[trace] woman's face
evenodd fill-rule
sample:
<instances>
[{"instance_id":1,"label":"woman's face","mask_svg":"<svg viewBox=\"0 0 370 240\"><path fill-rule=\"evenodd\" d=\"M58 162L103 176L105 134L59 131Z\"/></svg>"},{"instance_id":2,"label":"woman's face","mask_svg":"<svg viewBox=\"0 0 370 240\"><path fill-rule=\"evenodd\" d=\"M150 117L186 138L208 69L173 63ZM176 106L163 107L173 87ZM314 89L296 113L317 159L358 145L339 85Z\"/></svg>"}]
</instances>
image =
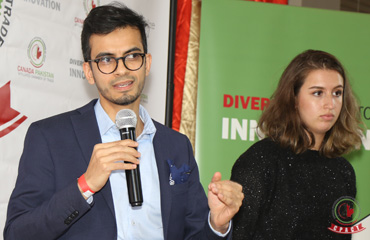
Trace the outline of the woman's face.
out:
<instances>
[{"instance_id":1,"label":"woman's face","mask_svg":"<svg viewBox=\"0 0 370 240\"><path fill-rule=\"evenodd\" d=\"M321 69L317 70L311 71L306 78L304 83L300 89L296 99L296 107L302 121L308 129L308 130L312 132L315 138L316 146L320 146L326 132L330 130L337 120L341 111L343 98L343 79L339 73L333 70L327 70Z\"/></svg>"}]
</instances>

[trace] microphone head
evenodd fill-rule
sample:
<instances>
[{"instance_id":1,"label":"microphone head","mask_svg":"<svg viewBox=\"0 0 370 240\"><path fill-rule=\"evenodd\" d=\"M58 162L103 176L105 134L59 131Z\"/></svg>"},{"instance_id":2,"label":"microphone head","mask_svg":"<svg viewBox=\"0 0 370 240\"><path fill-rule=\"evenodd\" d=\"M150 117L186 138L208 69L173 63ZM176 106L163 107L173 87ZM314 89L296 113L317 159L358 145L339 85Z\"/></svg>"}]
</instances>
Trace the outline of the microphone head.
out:
<instances>
[{"instance_id":1,"label":"microphone head","mask_svg":"<svg viewBox=\"0 0 370 240\"><path fill-rule=\"evenodd\" d=\"M130 109L121 109L116 115L116 125L118 129L127 128L132 127L130 128L134 128L136 127L137 119L135 112Z\"/></svg>"}]
</instances>

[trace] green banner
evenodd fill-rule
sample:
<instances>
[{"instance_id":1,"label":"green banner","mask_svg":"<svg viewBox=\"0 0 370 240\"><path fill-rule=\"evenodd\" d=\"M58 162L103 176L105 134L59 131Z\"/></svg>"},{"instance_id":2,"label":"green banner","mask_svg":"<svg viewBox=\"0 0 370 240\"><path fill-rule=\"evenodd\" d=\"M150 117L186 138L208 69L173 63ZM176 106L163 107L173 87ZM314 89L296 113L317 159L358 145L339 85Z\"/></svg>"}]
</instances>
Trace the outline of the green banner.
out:
<instances>
[{"instance_id":1,"label":"green banner","mask_svg":"<svg viewBox=\"0 0 370 240\"><path fill-rule=\"evenodd\" d=\"M323 50L333 54L340 60L346 69L354 91L360 102L363 120L368 127L370 126L370 69L369 65L370 49L370 15L336 11L287 6L234 0L202 0L202 12L199 69L196 147L195 153L200 167L201 180L206 188L214 172L220 171L225 179L229 179L232 166L238 157L258 139L255 130L261 112L268 102L284 69L295 56L307 49ZM370 181L370 131L364 132L365 136L361 150L345 156L355 168L357 179L357 199L361 207L361 217L370 214L370 193L368 185Z\"/></svg>"}]
</instances>

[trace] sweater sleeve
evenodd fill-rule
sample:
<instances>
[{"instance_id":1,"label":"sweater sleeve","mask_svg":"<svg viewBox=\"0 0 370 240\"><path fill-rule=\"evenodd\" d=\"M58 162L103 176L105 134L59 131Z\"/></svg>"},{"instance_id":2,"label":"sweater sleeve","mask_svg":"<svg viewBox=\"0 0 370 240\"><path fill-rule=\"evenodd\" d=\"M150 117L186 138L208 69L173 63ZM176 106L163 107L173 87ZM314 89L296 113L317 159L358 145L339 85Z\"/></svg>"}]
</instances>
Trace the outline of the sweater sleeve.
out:
<instances>
[{"instance_id":1,"label":"sweater sleeve","mask_svg":"<svg viewBox=\"0 0 370 240\"><path fill-rule=\"evenodd\" d=\"M253 239L254 234L257 230L260 216L263 216L264 209L268 207L270 198L273 190L275 177L273 163L269 157L265 153L269 152L262 149L255 144L238 158L232 169L231 180L240 183L243 188L244 197L242 205L239 211L233 219L233 239Z\"/></svg>"},{"instance_id":2,"label":"sweater sleeve","mask_svg":"<svg viewBox=\"0 0 370 240\"><path fill-rule=\"evenodd\" d=\"M347 187L347 191L348 195L354 198L356 197L357 190L356 185L356 177L354 169L351 164L351 163L346 160L345 158L341 158L343 163L343 167L341 168L343 175L345 179L345 183Z\"/></svg>"}]
</instances>

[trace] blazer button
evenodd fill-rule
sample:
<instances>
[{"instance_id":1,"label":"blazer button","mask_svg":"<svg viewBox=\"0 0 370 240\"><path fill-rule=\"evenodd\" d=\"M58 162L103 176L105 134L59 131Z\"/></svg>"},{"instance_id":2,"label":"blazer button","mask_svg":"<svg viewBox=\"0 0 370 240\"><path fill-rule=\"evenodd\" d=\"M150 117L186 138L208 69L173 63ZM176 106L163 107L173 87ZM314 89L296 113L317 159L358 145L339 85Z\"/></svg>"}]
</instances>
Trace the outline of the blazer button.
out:
<instances>
[{"instance_id":1,"label":"blazer button","mask_svg":"<svg viewBox=\"0 0 370 240\"><path fill-rule=\"evenodd\" d=\"M79 215L79 212L77 210L73 212L70 216L70 217L75 218Z\"/></svg>"},{"instance_id":2,"label":"blazer button","mask_svg":"<svg viewBox=\"0 0 370 240\"><path fill-rule=\"evenodd\" d=\"M79 212L80 211L76 210L63 222L67 225L71 224L71 223L73 220L74 219L79 215Z\"/></svg>"}]
</instances>

